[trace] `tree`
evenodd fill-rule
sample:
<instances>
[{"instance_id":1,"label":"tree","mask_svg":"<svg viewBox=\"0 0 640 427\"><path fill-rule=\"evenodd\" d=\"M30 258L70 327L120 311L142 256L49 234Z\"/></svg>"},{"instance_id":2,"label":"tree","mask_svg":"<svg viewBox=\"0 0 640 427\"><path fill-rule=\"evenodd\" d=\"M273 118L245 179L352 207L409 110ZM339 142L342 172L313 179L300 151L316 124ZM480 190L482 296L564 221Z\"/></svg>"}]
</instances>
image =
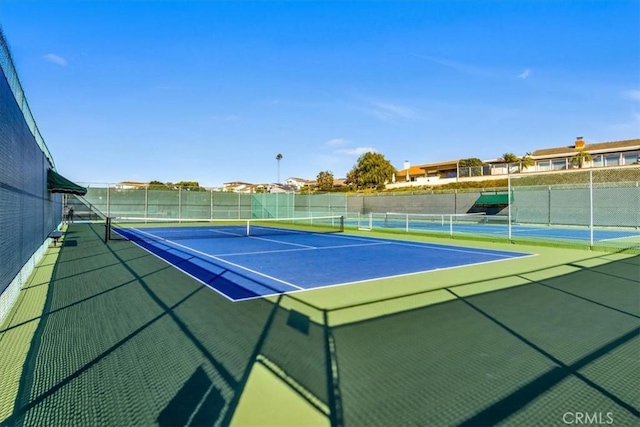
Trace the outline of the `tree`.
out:
<instances>
[{"instance_id":1,"label":"tree","mask_svg":"<svg viewBox=\"0 0 640 427\"><path fill-rule=\"evenodd\" d=\"M527 152L520 160L520 168L518 169L522 170L523 168L526 169L535 165L535 162L531 156L531 152Z\"/></svg>"},{"instance_id":2,"label":"tree","mask_svg":"<svg viewBox=\"0 0 640 427\"><path fill-rule=\"evenodd\" d=\"M517 169L518 173L520 169L519 163L521 159L516 155L510 152L508 152L503 154L500 160L506 164L507 164L508 173L514 172L514 168L513 170L511 164L517 163L518 165L518 171Z\"/></svg>"},{"instance_id":3,"label":"tree","mask_svg":"<svg viewBox=\"0 0 640 427\"><path fill-rule=\"evenodd\" d=\"M392 180L392 176L397 172L391 164L381 153L367 152L359 157L357 163L347 175L347 181L355 183L360 188L372 188L383 189L386 183Z\"/></svg>"},{"instance_id":4,"label":"tree","mask_svg":"<svg viewBox=\"0 0 640 427\"><path fill-rule=\"evenodd\" d=\"M179 188L181 188L188 191L205 191L205 189L201 187L200 186L199 182L195 181L181 181L175 184L175 186Z\"/></svg>"},{"instance_id":5,"label":"tree","mask_svg":"<svg viewBox=\"0 0 640 427\"><path fill-rule=\"evenodd\" d=\"M500 160L504 162L505 163L515 163L519 162L520 159L515 154L508 152L503 154Z\"/></svg>"},{"instance_id":6,"label":"tree","mask_svg":"<svg viewBox=\"0 0 640 427\"><path fill-rule=\"evenodd\" d=\"M482 171L483 161L477 158L468 158L464 159L460 159L458 163L460 176L480 176Z\"/></svg>"},{"instance_id":7,"label":"tree","mask_svg":"<svg viewBox=\"0 0 640 427\"><path fill-rule=\"evenodd\" d=\"M460 159L459 162L459 166L461 167L465 167L482 166L483 164L482 160L481 160L477 158L467 158L465 159Z\"/></svg>"},{"instance_id":8,"label":"tree","mask_svg":"<svg viewBox=\"0 0 640 427\"><path fill-rule=\"evenodd\" d=\"M351 189L356 190L358 189L359 172L357 166L355 166L346 174L345 184L347 184Z\"/></svg>"},{"instance_id":9,"label":"tree","mask_svg":"<svg viewBox=\"0 0 640 427\"><path fill-rule=\"evenodd\" d=\"M317 184L319 189L323 191L328 191L332 190L334 181L334 174L330 171L322 171L318 173L316 178Z\"/></svg>"},{"instance_id":10,"label":"tree","mask_svg":"<svg viewBox=\"0 0 640 427\"><path fill-rule=\"evenodd\" d=\"M174 189L174 188L173 184L169 183L165 183L155 180L153 180L149 182L148 187L149 189L160 190L169 190Z\"/></svg>"},{"instance_id":11,"label":"tree","mask_svg":"<svg viewBox=\"0 0 640 427\"><path fill-rule=\"evenodd\" d=\"M583 168L584 164L592 161L592 157L590 153L583 149L578 151L578 153L571 158L571 164L580 168Z\"/></svg>"},{"instance_id":12,"label":"tree","mask_svg":"<svg viewBox=\"0 0 640 427\"><path fill-rule=\"evenodd\" d=\"M253 188L253 192L257 194L267 193L268 192L266 187L262 185L258 185Z\"/></svg>"},{"instance_id":13,"label":"tree","mask_svg":"<svg viewBox=\"0 0 640 427\"><path fill-rule=\"evenodd\" d=\"M280 153L279 152L276 156L277 163L278 167L277 182L280 183L280 162L283 157L284 156Z\"/></svg>"}]
</instances>

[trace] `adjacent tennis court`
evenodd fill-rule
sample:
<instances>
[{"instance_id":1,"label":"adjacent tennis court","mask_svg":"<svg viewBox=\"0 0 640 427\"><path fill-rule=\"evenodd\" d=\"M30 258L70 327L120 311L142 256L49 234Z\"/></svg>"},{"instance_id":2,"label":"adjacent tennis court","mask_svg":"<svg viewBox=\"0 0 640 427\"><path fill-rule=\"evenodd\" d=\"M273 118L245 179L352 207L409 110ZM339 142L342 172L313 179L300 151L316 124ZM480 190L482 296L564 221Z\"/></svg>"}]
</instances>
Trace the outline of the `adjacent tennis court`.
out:
<instances>
[{"instance_id":1,"label":"adjacent tennis court","mask_svg":"<svg viewBox=\"0 0 640 427\"><path fill-rule=\"evenodd\" d=\"M635 227L594 227L592 231L589 226L576 226L556 224L526 224L518 223L513 220L509 228L509 217L502 215L487 215L483 213L459 214L426 214L404 213L384 213L359 221L359 227L366 226L378 229L403 230L407 232L428 232L455 235L459 234L478 235L507 236L526 238L575 241L590 241L592 237L594 242L600 242L621 239L631 239L640 237L640 231Z\"/></svg>"},{"instance_id":2,"label":"adjacent tennis court","mask_svg":"<svg viewBox=\"0 0 640 427\"><path fill-rule=\"evenodd\" d=\"M259 297L326 287L337 286L422 273L432 271L507 260L532 255L524 253L462 247L343 235L341 217L294 219L229 221L203 221L198 224L189 223L129 224L115 228L117 234L135 243L230 299L236 301Z\"/></svg>"}]
</instances>

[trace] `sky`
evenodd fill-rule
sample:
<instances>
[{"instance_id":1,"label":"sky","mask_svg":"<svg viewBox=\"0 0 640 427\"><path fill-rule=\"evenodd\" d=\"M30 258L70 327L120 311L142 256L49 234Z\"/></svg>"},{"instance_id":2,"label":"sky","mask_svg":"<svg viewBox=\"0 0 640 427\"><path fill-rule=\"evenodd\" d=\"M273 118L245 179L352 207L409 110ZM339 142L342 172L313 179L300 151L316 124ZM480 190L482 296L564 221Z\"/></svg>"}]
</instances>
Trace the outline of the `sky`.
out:
<instances>
[{"instance_id":1,"label":"sky","mask_svg":"<svg viewBox=\"0 0 640 427\"><path fill-rule=\"evenodd\" d=\"M396 167L467 158L496 159L508 152L521 156L536 149L571 145L579 135L588 143L640 138L640 1L491 0L373 1L63 1L1 0L0 21L35 120L61 174L76 182L90 184L156 180L163 182L198 181L202 186L216 187L228 182L272 183L294 177L314 180L320 171L331 171L336 178L345 177L360 155L369 151L379 152Z\"/></svg>"}]
</instances>

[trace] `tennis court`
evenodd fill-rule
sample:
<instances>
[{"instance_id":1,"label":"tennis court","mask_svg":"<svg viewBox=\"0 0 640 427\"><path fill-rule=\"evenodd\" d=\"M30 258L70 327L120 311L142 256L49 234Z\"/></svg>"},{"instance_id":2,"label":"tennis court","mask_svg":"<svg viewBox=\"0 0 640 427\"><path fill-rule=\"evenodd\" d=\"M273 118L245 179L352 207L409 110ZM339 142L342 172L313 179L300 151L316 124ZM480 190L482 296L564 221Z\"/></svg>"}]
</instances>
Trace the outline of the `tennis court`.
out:
<instances>
[{"instance_id":1,"label":"tennis court","mask_svg":"<svg viewBox=\"0 0 640 427\"><path fill-rule=\"evenodd\" d=\"M441 244L424 243L345 235L339 232L343 229L340 216L323 218L281 219L274 221L207 221L194 225L189 223L139 224L127 224L116 229L117 234L132 241L221 294L234 301L319 288L338 286L423 273L433 271L508 260L532 255L526 253L450 246ZM313 223L312 230L304 229Z\"/></svg>"},{"instance_id":2,"label":"tennis court","mask_svg":"<svg viewBox=\"0 0 640 427\"><path fill-rule=\"evenodd\" d=\"M590 241L592 236L589 226L582 226L534 224L522 224L513 222L509 228L509 218L503 215L490 216L483 213L475 214L419 214L397 213L384 213L371 218L370 223L372 228L380 229L401 230L409 232L428 232L449 234L453 235L458 234L505 236L540 239L579 241ZM593 227L593 242L599 242L640 238L640 230L632 227ZM361 220L360 225L367 222Z\"/></svg>"}]
</instances>

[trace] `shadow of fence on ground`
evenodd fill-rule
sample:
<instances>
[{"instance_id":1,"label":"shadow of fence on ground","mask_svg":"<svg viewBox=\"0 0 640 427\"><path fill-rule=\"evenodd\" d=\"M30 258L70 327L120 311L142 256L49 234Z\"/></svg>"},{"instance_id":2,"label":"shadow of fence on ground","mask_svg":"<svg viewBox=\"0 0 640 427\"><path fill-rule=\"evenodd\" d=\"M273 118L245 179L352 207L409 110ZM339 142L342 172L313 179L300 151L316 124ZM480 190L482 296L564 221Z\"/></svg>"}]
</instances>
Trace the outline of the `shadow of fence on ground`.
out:
<instances>
[{"instance_id":1,"label":"shadow of fence on ground","mask_svg":"<svg viewBox=\"0 0 640 427\"><path fill-rule=\"evenodd\" d=\"M640 319L637 267L640 257L629 258L590 268L577 265L575 272L506 289L466 297L450 287L451 301L384 315L377 300L371 316L345 323L344 310L363 310L362 305L327 311L289 295L272 300L260 299L233 303L128 242L102 243L100 226L72 225L77 246L62 246L50 287L46 305L28 356L13 414L4 425L230 425L253 367L261 365L335 426L547 424L564 425L562 415L570 411L610 414L616 424L633 423L639 415L635 408Z\"/></svg>"}]
</instances>

